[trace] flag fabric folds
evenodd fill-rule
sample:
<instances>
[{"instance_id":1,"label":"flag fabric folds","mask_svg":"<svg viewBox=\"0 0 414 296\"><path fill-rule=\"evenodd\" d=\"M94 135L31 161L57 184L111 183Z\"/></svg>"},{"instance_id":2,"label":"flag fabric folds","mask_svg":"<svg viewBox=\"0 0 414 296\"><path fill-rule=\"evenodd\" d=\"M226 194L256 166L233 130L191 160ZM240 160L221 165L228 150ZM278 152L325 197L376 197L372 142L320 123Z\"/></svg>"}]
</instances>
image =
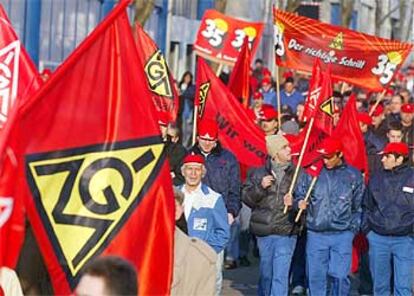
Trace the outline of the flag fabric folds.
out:
<instances>
[{"instance_id":1,"label":"flag fabric folds","mask_svg":"<svg viewBox=\"0 0 414 296\"><path fill-rule=\"evenodd\" d=\"M240 101L245 108L248 108L249 104L250 94L250 74L251 56L251 52L249 46L248 38L246 36L235 65L233 69L229 80L228 87L235 97L240 100Z\"/></svg>"},{"instance_id":2,"label":"flag fabric folds","mask_svg":"<svg viewBox=\"0 0 414 296\"><path fill-rule=\"evenodd\" d=\"M157 110L163 112L167 112L169 115L169 120L175 123L179 107L179 102L177 90L174 80L170 72L165 59L163 55L153 40L144 30L140 24L136 21L134 28L134 36L140 61L145 71L148 87L152 95L153 100Z\"/></svg>"},{"instance_id":3,"label":"flag fabric folds","mask_svg":"<svg viewBox=\"0 0 414 296\"><path fill-rule=\"evenodd\" d=\"M278 65L286 67L310 72L317 57L325 64L332 64L332 73L333 77L370 90L380 91L390 83L394 75L402 65L412 48L413 44L403 43L393 40L389 40L354 31L341 27L328 24L312 19L279 10L274 8L274 37L276 61Z\"/></svg>"},{"instance_id":4,"label":"flag fabric folds","mask_svg":"<svg viewBox=\"0 0 414 296\"><path fill-rule=\"evenodd\" d=\"M40 248L56 294L69 295L79 281L82 268L96 257L110 254L121 256L137 267L141 295L167 295L170 290L173 260L174 204L170 174L151 96L146 86L146 78L138 57L126 10L129 1L122 1L56 71L52 76L30 100L19 109L13 120L8 141L0 145L7 148L9 142L18 139L17 156L19 186L16 195L25 199L31 224Z\"/></svg>"},{"instance_id":5,"label":"flag fabric folds","mask_svg":"<svg viewBox=\"0 0 414 296\"><path fill-rule=\"evenodd\" d=\"M218 123L219 131L219 139L221 144L232 152L241 163L247 166L259 166L263 164L266 157L266 147L263 133L248 116L246 111L230 91L216 76L202 58L198 58L198 68L196 80L196 90L195 105L198 106L198 115L201 120L205 118L214 120Z\"/></svg>"},{"instance_id":6,"label":"flag fabric folds","mask_svg":"<svg viewBox=\"0 0 414 296\"><path fill-rule=\"evenodd\" d=\"M4 142L10 132L6 125L17 109L22 104L39 88L41 81L34 65L18 38L2 6L0 5L0 90L0 141ZM18 185L16 175L17 164L16 160L16 156L12 148L16 146L18 139L13 139L7 148L2 150L0 162L2 169L0 173L0 266L7 266L11 268L15 268L24 238L25 225L23 200L15 195L15 189Z\"/></svg>"}]
</instances>

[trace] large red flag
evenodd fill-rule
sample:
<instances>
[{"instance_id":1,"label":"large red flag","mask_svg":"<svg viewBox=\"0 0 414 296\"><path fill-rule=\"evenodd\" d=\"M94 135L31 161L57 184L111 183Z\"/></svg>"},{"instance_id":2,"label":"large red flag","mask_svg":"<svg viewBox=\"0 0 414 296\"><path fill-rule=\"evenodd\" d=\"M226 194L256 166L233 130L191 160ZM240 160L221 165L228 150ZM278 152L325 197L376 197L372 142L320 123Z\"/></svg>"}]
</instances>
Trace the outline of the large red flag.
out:
<instances>
[{"instance_id":1,"label":"large red flag","mask_svg":"<svg viewBox=\"0 0 414 296\"><path fill-rule=\"evenodd\" d=\"M40 87L40 78L33 63L20 42L2 6L0 4L0 132L0 137L4 140L8 134L8 128L4 128L8 120L19 106ZM12 147L16 144L17 138L13 143L9 143L10 146L1 153L1 165L3 169L0 173L0 266L4 265L9 267L14 268L17 262L20 251L24 238L24 210L22 198L16 198L14 190L18 186L15 169L17 165Z\"/></svg>"},{"instance_id":2,"label":"large red flag","mask_svg":"<svg viewBox=\"0 0 414 296\"><path fill-rule=\"evenodd\" d=\"M235 97L241 101L242 105L246 108L248 107L250 95L250 75L251 55L251 51L249 47L249 42L246 36L244 42L234 67L229 80L228 87Z\"/></svg>"},{"instance_id":3,"label":"large red flag","mask_svg":"<svg viewBox=\"0 0 414 296\"><path fill-rule=\"evenodd\" d=\"M219 128L219 137L221 144L235 154L240 163L249 166L259 166L263 164L266 157L266 147L263 133L248 116L246 111L230 91L216 76L202 58L198 58L198 65L196 83L196 93L195 104L198 108L200 118L207 118L217 121Z\"/></svg>"},{"instance_id":4,"label":"large red flag","mask_svg":"<svg viewBox=\"0 0 414 296\"><path fill-rule=\"evenodd\" d=\"M175 121L177 116L179 105L178 95L174 80L170 72L164 57L160 50L158 48L156 44L140 25L137 21L134 28L134 36L140 61L145 71L148 88L151 91L154 103L158 111L163 111L168 112L171 121Z\"/></svg>"},{"instance_id":5,"label":"large red flag","mask_svg":"<svg viewBox=\"0 0 414 296\"><path fill-rule=\"evenodd\" d=\"M322 70L320 64L320 60L316 59L312 69L312 75L310 81L309 88L309 92L305 102L303 116L303 121L308 122L311 117L314 117L319 96L321 91L322 81Z\"/></svg>"},{"instance_id":6,"label":"large red flag","mask_svg":"<svg viewBox=\"0 0 414 296\"><path fill-rule=\"evenodd\" d=\"M337 125L333 133L333 136L341 140L344 148L343 152L345 160L351 165L364 172L365 180L368 181L368 164L366 152L364 139L362 133L360 129L359 123L357 115L356 102L355 94L352 94L349 99L344 109Z\"/></svg>"},{"instance_id":7,"label":"large red flag","mask_svg":"<svg viewBox=\"0 0 414 296\"><path fill-rule=\"evenodd\" d=\"M21 180L17 195L26 199L29 218L49 272L56 294L69 295L78 282L82 268L97 256L112 254L124 257L138 267L140 294L145 295L165 295L169 293L171 281L174 221L174 202L170 175L151 97L145 85L145 75L142 70L126 12L129 1L122 1L60 67L35 95L20 109L14 118L9 140L19 139L17 159L19 172L15 176Z\"/></svg>"},{"instance_id":8,"label":"large red flag","mask_svg":"<svg viewBox=\"0 0 414 296\"><path fill-rule=\"evenodd\" d=\"M324 64L332 64L332 74L334 78L365 88L377 91L381 90L391 82L394 75L403 64L411 50L413 45L366 34L321 22L313 19L274 9L274 22L275 50L276 62L281 66L310 72L315 59L319 58Z\"/></svg>"}]
</instances>

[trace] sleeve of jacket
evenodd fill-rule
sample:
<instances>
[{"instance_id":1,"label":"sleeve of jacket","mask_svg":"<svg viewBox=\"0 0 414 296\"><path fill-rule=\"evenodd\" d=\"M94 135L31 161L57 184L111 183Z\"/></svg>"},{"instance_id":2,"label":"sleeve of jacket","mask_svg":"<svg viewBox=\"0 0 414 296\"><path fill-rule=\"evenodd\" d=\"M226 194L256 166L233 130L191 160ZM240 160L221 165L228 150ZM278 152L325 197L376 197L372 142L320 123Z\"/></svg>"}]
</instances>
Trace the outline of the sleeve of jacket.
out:
<instances>
[{"instance_id":1,"label":"sleeve of jacket","mask_svg":"<svg viewBox=\"0 0 414 296\"><path fill-rule=\"evenodd\" d=\"M293 203L293 208L298 211L298 205L299 201L304 199L311 183L312 177L304 172L305 171L301 171L296 185L293 198L294 198Z\"/></svg>"},{"instance_id":2,"label":"sleeve of jacket","mask_svg":"<svg viewBox=\"0 0 414 296\"><path fill-rule=\"evenodd\" d=\"M366 234L369 232L368 216L373 208L374 207L373 203L374 205L371 189L370 191L370 187L368 184L364 193L362 204L362 214L361 231Z\"/></svg>"},{"instance_id":3,"label":"sleeve of jacket","mask_svg":"<svg viewBox=\"0 0 414 296\"><path fill-rule=\"evenodd\" d=\"M245 204L252 209L255 208L262 198L266 195L266 191L261 185L261 180L259 175L258 177L257 169L253 169L248 172L248 175L244 184L242 187L242 199Z\"/></svg>"},{"instance_id":4,"label":"sleeve of jacket","mask_svg":"<svg viewBox=\"0 0 414 296\"><path fill-rule=\"evenodd\" d=\"M353 190L352 211L352 215L351 230L355 233L356 233L360 230L362 215L362 200L364 195L365 187L363 179L362 174L358 172L358 174L356 177Z\"/></svg>"},{"instance_id":5,"label":"sleeve of jacket","mask_svg":"<svg viewBox=\"0 0 414 296\"><path fill-rule=\"evenodd\" d=\"M231 213L234 217L237 217L240 211L241 207L241 189L240 172L240 168L239 164L234 156L229 152L229 164L228 162L229 168L229 188L228 195L226 201L227 212Z\"/></svg>"},{"instance_id":6,"label":"sleeve of jacket","mask_svg":"<svg viewBox=\"0 0 414 296\"><path fill-rule=\"evenodd\" d=\"M215 226L214 229L213 235L208 237L207 242L217 253L221 252L225 247L229 240L230 236L230 227L228 223L227 212L224 202L223 198L220 196L217 200L213 212L213 222Z\"/></svg>"}]
</instances>

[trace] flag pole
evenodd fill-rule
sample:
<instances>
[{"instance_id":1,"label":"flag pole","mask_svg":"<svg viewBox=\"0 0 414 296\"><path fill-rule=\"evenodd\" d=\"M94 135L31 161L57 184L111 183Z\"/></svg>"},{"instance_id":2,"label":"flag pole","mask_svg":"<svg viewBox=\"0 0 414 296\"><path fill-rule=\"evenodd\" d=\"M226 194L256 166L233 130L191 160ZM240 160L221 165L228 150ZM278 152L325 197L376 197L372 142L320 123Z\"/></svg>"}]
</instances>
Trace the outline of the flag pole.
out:
<instances>
[{"instance_id":1,"label":"flag pole","mask_svg":"<svg viewBox=\"0 0 414 296\"><path fill-rule=\"evenodd\" d=\"M379 95L377 101L376 99L376 103L374 104L372 109L370 110L369 115L369 116L373 116L372 115L378 106L380 102L381 102L385 95L386 90L384 89Z\"/></svg>"},{"instance_id":2,"label":"flag pole","mask_svg":"<svg viewBox=\"0 0 414 296\"><path fill-rule=\"evenodd\" d=\"M310 135L314 122L314 118L313 116L310 120L308 129L307 130L302 148L300 154L297 165L296 166L294 174L288 193L290 195L292 195L299 172L303 159ZM283 213L286 214L288 210L288 206L285 205Z\"/></svg>"},{"instance_id":3,"label":"flag pole","mask_svg":"<svg viewBox=\"0 0 414 296\"><path fill-rule=\"evenodd\" d=\"M216 76L219 77L222 71L223 67L223 63L219 63L219 65L216 71Z\"/></svg>"},{"instance_id":4,"label":"flag pole","mask_svg":"<svg viewBox=\"0 0 414 296\"><path fill-rule=\"evenodd\" d=\"M317 176L313 177L313 178L305 196L304 201L307 202L311 194L311 192L318 178L319 177L315 177ZM299 220L301 215L304 210L302 209L300 209L296 216L295 220L296 224Z\"/></svg>"},{"instance_id":5,"label":"flag pole","mask_svg":"<svg viewBox=\"0 0 414 296\"><path fill-rule=\"evenodd\" d=\"M279 67L276 61L276 71L275 75L276 79L276 95L277 103L278 121L278 129L280 129L281 123L281 107L280 90L280 86L279 71ZM276 56L275 59L277 58Z\"/></svg>"}]
</instances>

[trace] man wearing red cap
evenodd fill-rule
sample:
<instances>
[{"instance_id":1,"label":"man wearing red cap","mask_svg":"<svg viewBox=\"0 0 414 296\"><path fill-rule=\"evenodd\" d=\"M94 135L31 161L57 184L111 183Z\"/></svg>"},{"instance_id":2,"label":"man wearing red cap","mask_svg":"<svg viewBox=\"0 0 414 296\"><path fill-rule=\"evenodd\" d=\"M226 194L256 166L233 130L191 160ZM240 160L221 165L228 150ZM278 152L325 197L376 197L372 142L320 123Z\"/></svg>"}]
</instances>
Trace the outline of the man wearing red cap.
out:
<instances>
[{"instance_id":1,"label":"man wearing red cap","mask_svg":"<svg viewBox=\"0 0 414 296\"><path fill-rule=\"evenodd\" d=\"M278 130L278 114L276 110L270 105L263 105L260 119L259 124L260 128L262 129L266 136L273 135L277 134Z\"/></svg>"},{"instance_id":2,"label":"man wearing red cap","mask_svg":"<svg viewBox=\"0 0 414 296\"><path fill-rule=\"evenodd\" d=\"M384 108L380 103L374 110L372 113L372 119L373 125L371 130L375 135L385 141L386 141L386 136L387 126L385 120ZM369 108L369 113L373 109L374 105Z\"/></svg>"},{"instance_id":3,"label":"man wearing red cap","mask_svg":"<svg viewBox=\"0 0 414 296\"><path fill-rule=\"evenodd\" d=\"M295 205L302 209L307 209L307 237L306 256L308 271L308 279L310 295L327 295L328 278L332 278L331 285L332 295L350 295L350 282L348 275L351 266L352 242L355 234L359 231L361 219L361 205L364 188L363 175L355 168L345 163L343 159L343 148L340 139L328 138L321 145L318 151L323 158L324 166L311 192L309 205L303 200L310 185L312 177L306 174L300 176L295 193Z\"/></svg>"},{"instance_id":4,"label":"man wearing red cap","mask_svg":"<svg viewBox=\"0 0 414 296\"><path fill-rule=\"evenodd\" d=\"M272 85L272 82L271 77L266 77L268 76L264 77L261 83L261 87L260 91L263 95L264 99L264 104L268 104L274 106L272 107L276 108L276 95L275 90Z\"/></svg>"},{"instance_id":5,"label":"man wearing red cap","mask_svg":"<svg viewBox=\"0 0 414 296\"><path fill-rule=\"evenodd\" d=\"M300 92L295 89L295 86L293 77L287 77L284 84L284 89L280 92L281 104L283 106L288 106L290 109L291 113L296 112L297 106L299 103L304 102L304 98Z\"/></svg>"},{"instance_id":6,"label":"man wearing red cap","mask_svg":"<svg viewBox=\"0 0 414 296\"><path fill-rule=\"evenodd\" d=\"M231 226L231 230L232 234L231 239L227 248L226 261L227 268L235 268L238 257L238 239L239 225L237 220L233 226L233 223L240 212L241 206L240 193L241 189L240 176L240 169L239 164L235 156L229 151L221 147L218 138L218 128L217 123L213 120L204 119L199 122L198 129L197 143L191 150L191 152L201 155L205 158L205 164L207 171L203 179L204 183L223 196L226 206L228 214L228 221Z\"/></svg>"},{"instance_id":7,"label":"man wearing red cap","mask_svg":"<svg viewBox=\"0 0 414 296\"><path fill-rule=\"evenodd\" d=\"M384 170L371 177L364 199L364 219L362 227L369 241L369 257L371 273L373 280L374 295L412 295L412 291L414 263L414 180L414 169L409 165L408 160L409 149L405 143L388 143L383 151L382 162ZM394 274L394 291L390 291L391 274Z\"/></svg>"},{"instance_id":8,"label":"man wearing red cap","mask_svg":"<svg viewBox=\"0 0 414 296\"><path fill-rule=\"evenodd\" d=\"M242 190L242 197L245 204L251 208L252 212L250 222L250 229L253 234L257 236L257 240L260 257L260 274L258 290L258 295L288 295L289 272L291 260L295 247L299 227L293 223L291 217L283 213L285 205L290 206L292 203L292 198L287 195L294 174L295 168L291 161L291 149L288 141L283 135L272 135L265 138L266 142L267 152L269 156L264 166L251 171Z\"/></svg>"},{"instance_id":9,"label":"man wearing red cap","mask_svg":"<svg viewBox=\"0 0 414 296\"><path fill-rule=\"evenodd\" d=\"M187 223L188 235L191 237L196 237L205 241L215 250L217 254L222 253L230 237L230 233L226 207L222 195L218 193L202 182L202 178L206 175L205 159L202 155L192 153L186 156L183 161L182 172L185 179L185 184L180 187L185 196L184 203L184 213ZM222 262L217 261L216 293L220 295L222 278Z\"/></svg>"}]
</instances>

